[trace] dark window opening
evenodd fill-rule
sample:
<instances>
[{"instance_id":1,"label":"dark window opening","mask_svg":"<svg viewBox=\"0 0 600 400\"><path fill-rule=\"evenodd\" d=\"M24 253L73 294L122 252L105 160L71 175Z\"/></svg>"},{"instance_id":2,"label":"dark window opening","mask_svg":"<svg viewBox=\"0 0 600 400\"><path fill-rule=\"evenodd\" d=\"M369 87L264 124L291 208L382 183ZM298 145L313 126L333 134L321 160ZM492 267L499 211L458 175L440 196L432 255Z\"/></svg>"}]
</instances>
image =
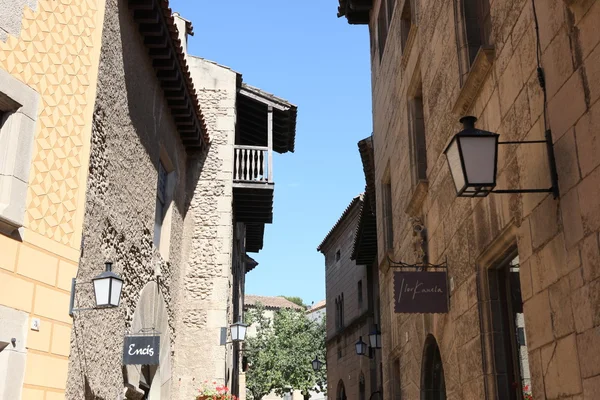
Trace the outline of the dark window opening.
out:
<instances>
[{"instance_id":1,"label":"dark window opening","mask_svg":"<svg viewBox=\"0 0 600 400\"><path fill-rule=\"evenodd\" d=\"M335 258L336 262L340 260L341 258L341 252L339 249L336 251Z\"/></svg>"},{"instance_id":2,"label":"dark window opening","mask_svg":"<svg viewBox=\"0 0 600 400\"><path fill-rule=\"evenodd\" d=\"M366 388L364 375L361 373L359 380L359 400L366 400Z\"/></svg>"},{"instance_id":3,"label":"dark window opening","mask_svg":"<svg viewBox=\"0 0 600 400\"><path fill-rule=\"evenodd\" d=\"M429 335L426 341L423 357L421 385L421 400L446 400L445 381L443 366L440 351L434 336Z\"/></svg>"},{"instance_id":4,"label":"dark window opening","mask_svg":"<svg viewBox=\"0 0 600 400\"><path fill-rule=\"evenodd\" d=\"M412 157L412 170L413 186L420 181L425 181L427 178L427 156L425 130L422 90L420 85L415 95L409 102L409 111L411 127L411 133L410 137Z\"/></svg>"},{"instance_id":5,"label":"dark window opening","mask_svg":"<svg viewBox=\"0 0 600 400\"><path fill-rule=\"evenodd\" d=\"M397 0L386 0L387 10L387 19L388 24L387 26L389 30L389 26L390 27L394 11L396 3ZM408 2L411 0L405 0Z\"/></svg>"},{"instance_id":6,"label":"dark window opening","mask_svg":"<svg viewBox=\"0 0 600 400\"><path fill-rule=\"evenodd\" d=\"M396 359L393 363L392 374L392 400L401 400L401 383L400 376L401 372L400 367L400 360Z\"/></svg>"},{"instance_id":7,"label":"dark window opening","mask_svg":"<svg viewBox=\"0 0 600 400\"><path fill-rule=\"evenodd\" d=\"M386 19L384 3L382 2L380 6L377 20L378 42L379 56L380 60L381 60L385 47L387 36L387 21Z\"/></svg>"},{"instance_id":8,"label":"dark window opening","mask_svg":"<svg viewBox=\"0 0 600 400\"><path fill-rule=\"evenodd\" d=\"M383 183L383 197L384 221L384 231L386 250L389 250L393 248L393 225L392 202L392 197L391 182Z\"/></svg>"},{"instance_id":9,"label":"dark window opening","mask_svg":"<svg viewBox=\"0 0 600 400\"><path fill-rule=\"evenodd\" d=\"M473 63L480 47L490 43L491 31L491 20L489 0L464 0L463 7L463 27L466 37L468 54L469 66Z\"/></svg>"},{"instance_id":10,"label":"dark window opening","mask_svg":"<svg viewBox=\"0 0 600 400\"><path fill-rule=\"evenodd\" d=\"M490 269L488 275L488 279L490 291L490 304L492 316L493 336L493 348L498 397L510 400L521 400L532 394L531 387L531 379L528 360L527 342L522 303L519 270L518 255L501 264L498 268Z\"/></svg>"},{"instance_id":11,"label":"dark window opening","mask_svg":"<svg viewBox=\"0 0 600 400\"><path fill-rule=\"evenodd\" d=\"M363 306L363 295L362 280L359 280L357 286L358 303L358 307L360 310Z\"/></svg>"},{"instance_id":12,"label":"dark window opening","mask_svg":"<svg viewBox=\"0 0 600 400\"><path fill-rule=\"evenodd\" d=\"M411 0L405 0L405 4L401 16L401 24L400 28L401 34L401 48L403 52L406 48L406 44L412 24Z\"/></svg>"}]
</instances>

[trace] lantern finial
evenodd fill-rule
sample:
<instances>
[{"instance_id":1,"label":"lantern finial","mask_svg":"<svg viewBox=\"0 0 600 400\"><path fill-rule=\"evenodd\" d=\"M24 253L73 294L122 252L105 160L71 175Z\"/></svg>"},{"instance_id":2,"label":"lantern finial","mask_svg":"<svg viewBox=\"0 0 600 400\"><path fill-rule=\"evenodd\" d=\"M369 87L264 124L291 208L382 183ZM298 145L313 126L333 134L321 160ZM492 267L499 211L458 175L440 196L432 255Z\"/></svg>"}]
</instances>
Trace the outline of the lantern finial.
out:
<instances>
[{"instance_id":1,"label":"lantern finial","mask_svg":"<svg viewBox=\"0 0 600 400\"><path fill-rule=\"evenodd\" d=\"M477 118L473 116L464 116L458 121L463 124L463 129L475 129L475 124L477 120Z\"/></svg>"}]
</instances>

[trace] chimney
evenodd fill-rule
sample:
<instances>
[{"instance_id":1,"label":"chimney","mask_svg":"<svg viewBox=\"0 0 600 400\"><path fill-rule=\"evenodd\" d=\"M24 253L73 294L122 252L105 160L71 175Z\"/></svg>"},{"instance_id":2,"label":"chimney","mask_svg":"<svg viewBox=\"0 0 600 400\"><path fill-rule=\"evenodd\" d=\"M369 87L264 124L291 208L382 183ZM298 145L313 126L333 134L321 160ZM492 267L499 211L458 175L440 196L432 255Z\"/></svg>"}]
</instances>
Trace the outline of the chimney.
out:
<instances>
[{"instance_id":1,"label":"chimney","mask_svg":"<svg viewBox=\"0 0 600 400\"><path fill-rule=\"evenodd\" d=\"M179 32L179 39L181 40L181 44L183 48L183 52L187 55L187 44L188 34L193 35L192 26L191 22L181 17L179 13L175 12L173 14L177 28Z\"/></svg>"}]
</instances>

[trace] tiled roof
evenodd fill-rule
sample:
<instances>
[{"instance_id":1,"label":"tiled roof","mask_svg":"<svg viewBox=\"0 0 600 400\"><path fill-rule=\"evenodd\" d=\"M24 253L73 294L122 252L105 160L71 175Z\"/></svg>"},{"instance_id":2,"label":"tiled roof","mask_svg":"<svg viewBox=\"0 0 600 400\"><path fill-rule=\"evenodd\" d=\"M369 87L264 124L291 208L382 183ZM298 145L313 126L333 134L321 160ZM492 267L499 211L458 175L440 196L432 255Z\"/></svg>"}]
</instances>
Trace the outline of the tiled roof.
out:
<instances>
[{"instance_id":1,"label":"tiled roof","mask_svg":"<svg viewBox=\"0 0 600 400\"><path fill-rule=\"evenodd\" d=\"M321 251L322 247L336 229L344 219L350 212L359 202L362 203L363 199L364 193L353 198L351 202L344 211L338 220L331 229L317 248L317 251Z\"/></svg>"},{"instance_id":2,"label":"tiled roof","mask_svg":"<svg viewBox=\"0 0 600 400\"><path fill-rule=\"evenodd\" d=\"M276 309L287 308L303 310L306 309L284 298L279 296L275 297L266 296L250 295L245 295L244 302L246 308L255 306L259 303L263 304L267 309Z\"/></svg>"},{"instance_id":3,"label":"tiled roof","mask_svg":"<svg viewBox=\"0 0 600 400\"><path fill-rule=\"evenodd\" d=\"M172 11L167 0L129 0L129 6L133 13L134 20L138 23L139 31L142 36L157 77L160 82L171 114L183 143L190 150L198 150L203 148L210 142L205 120L201 110L179 34ZM191 25L186 25L186 30L191 30Z\"/></svg>"}]
</instances>

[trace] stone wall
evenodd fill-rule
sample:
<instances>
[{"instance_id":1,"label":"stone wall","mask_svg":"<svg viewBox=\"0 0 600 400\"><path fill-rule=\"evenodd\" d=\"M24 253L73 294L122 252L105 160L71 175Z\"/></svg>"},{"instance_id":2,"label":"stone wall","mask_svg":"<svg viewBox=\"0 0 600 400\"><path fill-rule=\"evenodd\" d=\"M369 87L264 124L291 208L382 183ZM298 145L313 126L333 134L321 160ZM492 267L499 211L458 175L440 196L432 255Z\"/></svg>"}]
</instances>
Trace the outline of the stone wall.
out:
<instances>
[{"instance_id":1,"label":"stone wall","mask_svg":"<svg viewBox=\"0 0 600 400\"><path fill-rule=\"evenodd\" d=\"M320 250L325 256L326 264L326 305L327 387L329 398L336 398L339 382L343 382L348 399L359 399L359 379L362 372L366 383L366 393L370 393L370 364L368 356L358 356L355 349L355 345L361 335L363 342L368 343L368 319L367 272L365 266L357 265L351 258L358 219L362 200L354 201L348 211L342 218L326 240L322 244ZM336 301L343 293L343 320L344 326L340 331L336 327ZM359 305L358 281L362 281L362 306ZM339 249L340 257L336 262L336 253ZM338 350L341 350L341 357L338 357Z\"/></svg>"},{"instance_id":2,"label":"stone wall","mask_svg":"<svg viewBox=\"0 0 600 400\"><path fill-rule=\"evenodd\" d=\"M91 279L104 270L104 261L112 261L114 271L123 277L124 284L120 308L75 312L71 341L71 350L67 394L68 399L120 399L124 391L124 378L122 364L123 336L131 332L131 323L142 290L148 282L158 280L159 288L166 304L171 340L176 338L175 324L178 300L182 282L182 243L184 220L187 214L187 175L188 161L145 48L125 0L107 1L103 35L98 86L94 112L82 251L77 279L75 307L92 307L94 303ZM169 262L163 260L153 242L157 184L157 169L160 158L165 156L173 165L175 182L172 202ZM174 343L161 343L161 347L171 347Z\"/></svg>"},{"instance_id":3,"label":"stone wall","mask_svg":"<svg viewBox=\"0 0 600 400\"><path fill-rule=\"evenodd\" d=\"M232 289L233 281L232 271L233 219L232 211L233 147L235 136L235 107L237 74L230 69L196 57L188 56L192 77L199 96L211 140L208 151L189 175L196 174L189 184L192 197L188 207L193 219L186 223L185 231L186 243L184 249L186 259L182 289L178 299L182 309L176 321L177 339L175 351L174 373L178 378L174 395L178 398L191 398L204 380L225 382L232 377L231 362L231 351L227 351L224 334L231 320Z\"/></svg>"},{"instance_id":4,"label":"stone wall","mask_svg":"<svg viewBox=\"0 0 600 400\"><path fill-rule=\"evenodd\" d=\"M600 160L597 156L600 87L597 80L600 52L599 41L600 3L592 1L536 1L540 30L541 61L546 77L548 100L548 126L552 131L560 184L560 198L555 200L548 194L491 195L484 199L457 198L443 152L451 136L461 129L453 109L461 94L453 1L413 1L416 35L412 48L401 49L401 11L407 0L397 0L396 4L382 59L376 54L377 46L372 47L374 136L378 193L388 173L392 184L394 241L393 258L414 263L412 228L406 211L416 189L406 177L410 176L408 100L420 80L422 85L427 151L428 193L414 215L423 219L427 230L429 260L434 263L447 260L453 284L448 315L403 316L393 313L392 273L385 260L383 210L380 197L377 206L382 315L384 379L388 395L394 379L400 378L404 399L420 399L421 365L425 335L432 333L439 344L444 367L448 399L484 399L485 384L493 391L482 375L491 353L482 354L479 318L488 315L484 305L479 313L477 279L483 282L488 269L516 245L521 263L521 278L534 398L553 399L569 396L598 397L600 381L598 333L600 302L598 298L598 256ZM501 140L529 140L544 138L543 96L536 76L536 39L531 1L518 0L510 2L491 1L493 58L490 73L469 94L475 99L464 107L464 113L478 117L478 128L500 133ZM544 145L499 146L498 188L549 188L550 176ZM377 14L381 1L374 1L370 33L376 35ZM391 364L399 357L401 364L401 377L391 376Z\"/></svg>"}]
</instances>

